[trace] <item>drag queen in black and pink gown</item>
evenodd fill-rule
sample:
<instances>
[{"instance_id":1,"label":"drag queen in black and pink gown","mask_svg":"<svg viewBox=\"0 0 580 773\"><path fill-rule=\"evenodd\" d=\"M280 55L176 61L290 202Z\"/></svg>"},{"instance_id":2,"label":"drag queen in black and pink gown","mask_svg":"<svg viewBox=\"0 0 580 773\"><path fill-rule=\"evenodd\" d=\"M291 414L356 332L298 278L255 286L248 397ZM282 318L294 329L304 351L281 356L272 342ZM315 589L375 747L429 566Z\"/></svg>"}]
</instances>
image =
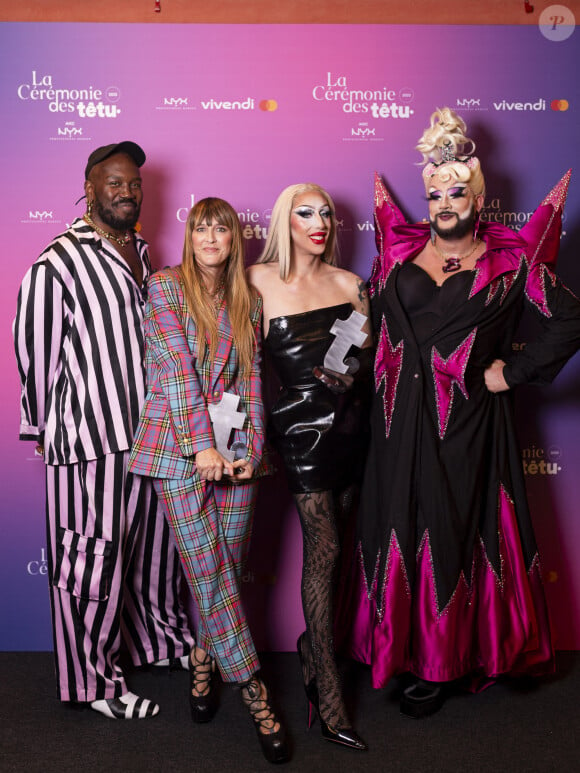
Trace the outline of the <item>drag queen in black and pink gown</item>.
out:
<instances>
[{"instance_id":1,"label":"drag queen in black and pink gown","mask_svg":"<svg viewBox=\"0 0 580 773\"><path fill-rule=\"evenodd\" d=\"M519 234L501 225L478 221L484 198L484 178L461 119L448 109L436 112L418 148L428 161L423 172L431 223L408 225L379 178L374 185L378 252L370 283L371 306L377 351L374 370L375 394L371 414L371 445L364 480L351 575L339 625L348 638L347 652L372 667L372 685L383 688L395 674L410 672L413 677L402 698L401 711L419 718L440 709L450 683L463 677L474 688L505 674L539 674L553 668L553 653L539 558L529 513L512 406L512 389L521 384L549 384L580 345L580 304L552 272L559 245L561 216L570 174L554 188ZM520 351L512 353L512 342L525 303L541 322L542 334Z\"/></svg>"}]
</instances>

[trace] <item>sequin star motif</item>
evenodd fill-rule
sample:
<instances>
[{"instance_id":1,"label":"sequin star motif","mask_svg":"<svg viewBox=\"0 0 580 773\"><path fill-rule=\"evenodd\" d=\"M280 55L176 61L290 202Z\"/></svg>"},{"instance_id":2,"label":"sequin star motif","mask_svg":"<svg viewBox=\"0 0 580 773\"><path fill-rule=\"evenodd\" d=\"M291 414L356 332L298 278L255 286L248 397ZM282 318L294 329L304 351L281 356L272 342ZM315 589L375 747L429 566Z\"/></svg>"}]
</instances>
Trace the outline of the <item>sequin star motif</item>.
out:
<instances>
[{"instance_id":1,"label":"sequin star motif","mask_svg":"<svg viewBox=\"0 0 580 773\"><path fill-rule=\"evenodd\" d=\"M393 225L402 225L406 222L402 212L395 204L379 175L375 172L374 183L374 205L375 241L379 253L374 260L369 283L369 293L372 298L384 285L394 265L393 257L388 255L389 251L387 247L386 236L392 229Z\"/></svg>"},{"instance_id":2,"label":"sequin star motif","mask_svg":"<svg viewBox=\"0 0 580 773\"><path fill-rule=\"evenodd\" d=\"M465 371L476 334L476 327L469 336L444 360L434 346L432 350L431 363L434 380L440 439L442 439L445 435L454 400L454 383L466 400L470 398L465 385Z\"/></svg>"},{"instance_id":3,"label":"sequin star motif","mask_svg":"<svg viewBox=\"0 0 580 773\"><path fill-rule=\"evenodd\" d=\"M554 284L555 278L551 270L555 265L559 248L561 231L562 215L570 180L571 172L568 171L546 197L525 226L521 229L520 234L526 241L528 246L527 253L529 265L529 273L526 285L526 294L531 303L535 305L544 316L551 317L551 312L549 306L547 292L548 281Z\"/></svg>"},{"instance_id":4,"label":"sequin star motif","mask_svg":"<svg viewBox=\"0 0 580 773\"><path fill-rule=\"evenodd\" d=\"M502 276L496 278L491 281L486 302L486 306L490 304L497 294L501 289L500 304L502 304L516 280L519 274L519 267L517 271L508 272Z\"/></svg>"},{"instance_id":5,"label":"sequin star motif","mask_svg":"<svg viewBox=\"0 0 580 773\"><path fill-rule=\"evenodd\" d=\"M383 316L377 349L374 372L375 378L375 388L377 392L382 382L384 382L383 402L386 438L389 436L396 397L396 393L402 366L404 342L401 340L397 346L393 347L389 335L385 319Z\"/></svg>"}]
</instances>

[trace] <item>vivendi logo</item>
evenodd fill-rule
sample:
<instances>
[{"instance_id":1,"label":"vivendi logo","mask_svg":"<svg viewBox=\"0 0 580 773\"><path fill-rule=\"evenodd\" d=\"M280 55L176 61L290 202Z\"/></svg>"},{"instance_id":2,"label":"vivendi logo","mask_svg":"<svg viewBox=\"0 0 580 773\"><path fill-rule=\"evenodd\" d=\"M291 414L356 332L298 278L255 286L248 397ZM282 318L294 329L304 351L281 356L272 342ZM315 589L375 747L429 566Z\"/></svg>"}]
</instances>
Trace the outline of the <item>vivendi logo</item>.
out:
<instances>
[{"instance_id":1,"label":"vivendi logo","mask_svg":"<svg viewBox=\"0 0 580 773\"><path fill-rule=\"evenodd\" d=\"M493 106L496 111L519 112L545 112L548 108L548 103L546 99L538 98L539 99L527 101L508 100L504 99L497 102L493 101ZM566 112L569 108L569 102L565 99L556 99L549 102L550 109L557 112Z\"/></svg>"}]
</instances>

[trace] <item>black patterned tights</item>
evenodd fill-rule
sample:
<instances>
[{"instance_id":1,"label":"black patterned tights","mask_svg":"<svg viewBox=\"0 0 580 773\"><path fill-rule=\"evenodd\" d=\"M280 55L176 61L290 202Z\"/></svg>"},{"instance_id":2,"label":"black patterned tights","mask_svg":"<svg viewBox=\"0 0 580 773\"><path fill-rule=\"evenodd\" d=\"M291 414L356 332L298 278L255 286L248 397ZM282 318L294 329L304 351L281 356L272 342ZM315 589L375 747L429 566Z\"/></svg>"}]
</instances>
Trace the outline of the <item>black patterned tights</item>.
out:
<instances>
[{"instance_id":1,"label":"black patterned tights","mask_svg":"<svg viewBox=\"0 0 580 773\"><path fill-rule=\"evenodd\" d=\"M295 498L302 526L303 540L302 602L307 628L307 635L300 638L305 671L305 684L315 677L319 693L320 711L323 721L335 728L346 728L350 726L343 700L340 679L335 658L333 639L333 601L337 567L339 561L342 532L353 501L353 492L351 488L337 497L330 491L296 494Z\"/></svg>"}]
</instances>

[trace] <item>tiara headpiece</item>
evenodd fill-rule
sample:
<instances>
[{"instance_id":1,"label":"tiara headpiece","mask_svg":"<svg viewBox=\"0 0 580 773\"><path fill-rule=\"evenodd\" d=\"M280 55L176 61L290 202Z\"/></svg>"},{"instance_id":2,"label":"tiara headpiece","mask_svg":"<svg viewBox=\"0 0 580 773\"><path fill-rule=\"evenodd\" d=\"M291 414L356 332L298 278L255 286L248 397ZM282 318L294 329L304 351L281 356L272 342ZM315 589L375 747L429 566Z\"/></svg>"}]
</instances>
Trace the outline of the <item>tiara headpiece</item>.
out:
<instances>
[{"instance_id":1,"label":"tiara headpiece","mask_svg":"<svg viewBox=\"0 0 580 773\"><path fill-rule=\"evenodd\" d=\"M441 159L440 164L454 162L460 160L455 155L455 151L452 143L448 142L442 146L440 151L441 155Z\"/></svg>"}]
</instances>

